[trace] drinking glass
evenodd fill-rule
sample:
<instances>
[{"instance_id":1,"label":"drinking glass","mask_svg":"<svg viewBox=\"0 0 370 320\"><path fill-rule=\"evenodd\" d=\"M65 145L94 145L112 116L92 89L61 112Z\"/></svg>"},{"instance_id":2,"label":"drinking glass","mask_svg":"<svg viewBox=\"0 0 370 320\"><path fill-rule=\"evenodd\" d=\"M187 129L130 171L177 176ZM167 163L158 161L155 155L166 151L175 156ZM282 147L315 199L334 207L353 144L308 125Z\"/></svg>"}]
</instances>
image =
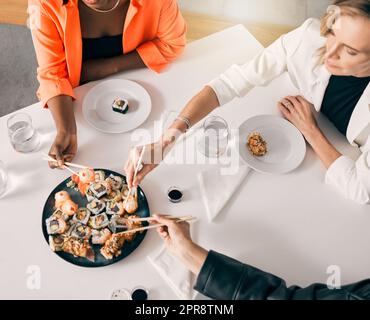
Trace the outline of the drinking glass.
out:
<instances>
[{"instance_id":1,"label":"drinking glass","mask_svg":"<svg viewBox=\"0 0 370 320\"><path fill-rule=\"evenodd\" d=\"M10 117L7 122L8 132L9 138L12 145L15 150L22 153L27 153L35 151L38 147L40 142L40 138L37 132L34 128L32 124L32 119L28 114L22 113L17 113Z\"/></svg>"},{"instance_id":2,"label":"drinking glass","mask_svg":"<svg viewBox=\"0 0 370 320\"><path fill-rule=\"evenodd\" d=\"M214 158L218 157L222 155L226 152L228 146L229 136L230 135L228 125L226 121L222 118L218 116L212 116L205 119L202 128L203 132L198 145L198 149L201 153L207 157Z\"/></svg>"},{"instance_id":3,"label":"drinking glass","mask_svg":"<svg viewBox=\"0 0 370 320\"><path fill-rule=\"evenodd\" d=\"M5 165L1 160L0 163L0 198L5 194L7 187L8 179L8 175L7 170Z\"/></svg>"}]
</instances>

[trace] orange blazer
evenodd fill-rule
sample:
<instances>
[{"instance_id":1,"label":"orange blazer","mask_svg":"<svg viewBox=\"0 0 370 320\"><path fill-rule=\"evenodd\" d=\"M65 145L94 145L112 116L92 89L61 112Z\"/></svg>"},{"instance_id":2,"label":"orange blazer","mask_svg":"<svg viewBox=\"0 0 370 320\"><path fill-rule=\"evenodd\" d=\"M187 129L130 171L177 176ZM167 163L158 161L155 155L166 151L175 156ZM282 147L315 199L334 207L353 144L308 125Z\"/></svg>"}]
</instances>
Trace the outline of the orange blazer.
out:
<instances>
[{"instance_id":1,"label":"orange blazer","mask_svg":"<svg viewBox=\"0 0 370 320\"><path fill-rule=\"evenodd\" d=\"M75 99L73 88L79 86L82 63L82 41L78 5L78 0L69 0L68 4L63 5L61 0L28 0L30 17L29 22L39 67L37 69L37 77L40 84L37 95L43 106L47 107L48 100L59 95L68 95ZM155 71L159 72L183 52L186 41L186 25L178 7L176 0L131 0L123 31L123 46L125 54L136 49L147 67Z\"/></svg>"}]
</instances>

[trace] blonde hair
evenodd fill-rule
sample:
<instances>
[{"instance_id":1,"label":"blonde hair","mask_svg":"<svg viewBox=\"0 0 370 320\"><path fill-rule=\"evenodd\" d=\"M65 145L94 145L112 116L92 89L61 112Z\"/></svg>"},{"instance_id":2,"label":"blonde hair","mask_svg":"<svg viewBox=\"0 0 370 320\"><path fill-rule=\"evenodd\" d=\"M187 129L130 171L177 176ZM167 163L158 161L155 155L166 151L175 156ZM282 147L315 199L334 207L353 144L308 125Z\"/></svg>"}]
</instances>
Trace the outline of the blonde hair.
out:
<instances>
[{"instance_id":1,"label":"blonde hair","mask_svg":"<svg viewBox=\"0 0 370 320\"><path fill-rule=\"evenodd\" d=\"M370 19L370 0L334 0L331 6L329 6L326 15L322 18L321 23L321 36L326 37L328 36L331 30L333 25L340 15L346 15L355 16L359 15L364 17ZM320 48L318 53L320 58L320 64L324 63L325 56L326 52L326 46Z\"/></svg>"}]
</instances>

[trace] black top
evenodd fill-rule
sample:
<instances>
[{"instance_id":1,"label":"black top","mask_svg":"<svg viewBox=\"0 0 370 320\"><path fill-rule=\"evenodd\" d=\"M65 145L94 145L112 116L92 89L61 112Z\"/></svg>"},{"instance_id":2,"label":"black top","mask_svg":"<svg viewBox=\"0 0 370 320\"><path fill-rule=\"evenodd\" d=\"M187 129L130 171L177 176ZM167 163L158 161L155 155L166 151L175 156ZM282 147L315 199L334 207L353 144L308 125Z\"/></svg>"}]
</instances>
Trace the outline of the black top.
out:
<instances>
[{"instance_id":1,"label":"black top","mask_svg":"<svg viewBox=\"0 0 370 320\"><path fill-rule=\"evenodd\" d=\"M342 134L346 135L348 125L353 112L364 91L369 83L370 77L359 78L350 76L331 76L322 104L321 111L336 127Z\"/></svg>"},{"instance_id":2,"label":"black top","mask_svg":"<svg viewBox=\"0 0 370 320\"><path fill-rule=\"evenodd\" d=\"M213 251L210 251L205 261L197 278L195 289L202 294L213 299L220 300L366 300L370 299L370 279L366 279L360 282L344 285L340 288L333 290L326 284L315 283L306 287L292 286L288 287L284 280L276 276Z\"/></svg>"},{"instance_id":3,"label":"black top","mask_svg":"<svg viewBox=\"0 0 370 320\"><path fill-rule=\"evenodd\" d=\"M108 58L124 54L123 52L122 34L114 36L106 36L99 38L83 38L83 61L91 59Z\"/></svg>"}]
</instances>

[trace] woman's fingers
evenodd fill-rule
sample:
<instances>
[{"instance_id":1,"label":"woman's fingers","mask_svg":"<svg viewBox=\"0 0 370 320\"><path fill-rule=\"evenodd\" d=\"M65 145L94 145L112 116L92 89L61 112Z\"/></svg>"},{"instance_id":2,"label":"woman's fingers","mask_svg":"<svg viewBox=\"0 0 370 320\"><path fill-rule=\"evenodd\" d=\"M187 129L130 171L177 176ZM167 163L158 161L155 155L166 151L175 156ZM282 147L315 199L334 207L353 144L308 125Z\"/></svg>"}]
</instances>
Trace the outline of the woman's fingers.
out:
<instances>
[{"instance_id":1,"label":"woman's fingers","mask_svg":"<svg viewBox=\"0 0 370 320\"><path fill-rule=\"evenodd\" d=\"M62 153L58 147L56 146L49 152L49 156L57 160L56 161L56 162L53 161L49 162L49 166L53 169L58 168L62 168L64 165L64 158Z\"/></svg>"},{"instance_id":2,"label":"woman's fingers","mask_svg":"<svg viewBox=\"0 0 370 320\"><path fill-rule=\"evenodd\" d=\"M133 186L136 186L140 184L140 183L144 178L153 168L151 165L144 165L140 171L137 174L133 182L132 181Z\"/></svg>"},{"instance_id":3,"label":"woman's fingers","mask_svg":"<svg viewBox=\"0 0 370 320\"><path fill-rule=\"evenodd\" d=\"M286 119L290 120L290 114L291 116L289 109L285 107L282 103L283 102L279 102L278 105L279 110L280 110Z\"/></svg>"}]
</instances>

